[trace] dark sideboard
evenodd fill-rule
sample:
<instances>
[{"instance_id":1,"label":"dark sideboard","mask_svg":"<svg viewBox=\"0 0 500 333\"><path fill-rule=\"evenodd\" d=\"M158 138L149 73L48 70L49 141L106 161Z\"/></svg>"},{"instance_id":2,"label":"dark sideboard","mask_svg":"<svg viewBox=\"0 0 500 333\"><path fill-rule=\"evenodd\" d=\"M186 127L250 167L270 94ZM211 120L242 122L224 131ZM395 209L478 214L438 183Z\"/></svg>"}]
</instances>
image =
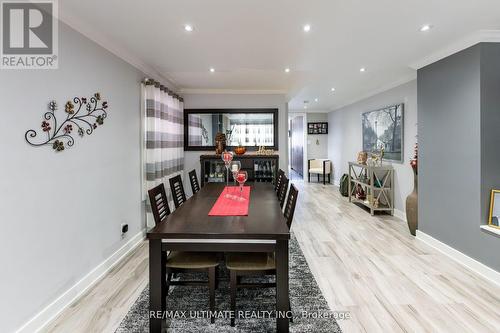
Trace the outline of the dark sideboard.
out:
<instances>
[{"instance_id":1,"label":"dark sideboard","mask_svg":"<svg viewBox=\"0 0 500 333\"><path fill-rule=\"evenodd\" d=\"M241 169L247 171L248 175L248 181L257 182L272 182L273 184L279 168L279 154L265 155L261 155L254 153L247 153L242 155L234 155L233 160L241 162ZM226 182L226 169L220 155L211 154L200 155L201 173L201 181L202 185L209 182ZM229 181L233 181L232 173L229 171Z\"/></svg>"}]
</instances>

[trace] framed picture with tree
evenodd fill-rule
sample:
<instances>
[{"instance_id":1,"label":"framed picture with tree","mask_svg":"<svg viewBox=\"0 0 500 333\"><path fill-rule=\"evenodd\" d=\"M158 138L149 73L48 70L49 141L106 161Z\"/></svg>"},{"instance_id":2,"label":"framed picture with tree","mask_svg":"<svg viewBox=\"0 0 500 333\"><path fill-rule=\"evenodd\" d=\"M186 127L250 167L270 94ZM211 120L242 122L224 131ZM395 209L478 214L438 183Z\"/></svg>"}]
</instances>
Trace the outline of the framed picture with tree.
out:
<instances>
[{"instance_id":1,"label":"framed picture with tree","mask_svg":"<svg viewBox=\"0 0 500 333\"><path fill-rule=\"evenodd\" d=\"M376 152L384 149L384 160L399 162L403 162L404 157L403 152L403 138L404 116L404 104L402 103L383 108L378 110L362 113L362 150L368 152Z\"/></svg>"}]
</instances>

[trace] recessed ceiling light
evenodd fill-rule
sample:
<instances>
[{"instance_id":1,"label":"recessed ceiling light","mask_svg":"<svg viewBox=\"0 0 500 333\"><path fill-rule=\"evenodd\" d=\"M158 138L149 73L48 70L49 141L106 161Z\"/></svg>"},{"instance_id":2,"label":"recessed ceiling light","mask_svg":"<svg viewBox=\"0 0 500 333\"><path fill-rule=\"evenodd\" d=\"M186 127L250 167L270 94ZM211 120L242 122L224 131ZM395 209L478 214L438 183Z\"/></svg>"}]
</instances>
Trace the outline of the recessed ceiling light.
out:
<instances>
[{"instance_id":1,"label":"recessed ceiling light","mask_svg":"<svg viewBox=\"0 0 500 333\"><path fill-rule=\"evenodd\" d=\"M332 87L331 90L333 93L336 89Z\"/></svg>"},{"instance_id":2,"label":"recessed ceiling light","mask_svg":"<svg viewBox=\"0 0 500 333\"><path fill-rule=\"evenodd\" d=\"M285 68L284 72L285 70L285 73L289 73L290 72L290 68Z\"/></svg>"},{"instance_id":3,"label":"recessed ceiling light","mask_svg":"<svg viewBox=\"0 0 500 333\"><path fill-rule=\"evenodd\" d=\"M303 28L304 32L309 32L311 30L311 26L308 24L304 25Z\"/></svg>"},{"instance_id":4,"label":"recessed ceiling light","mask_svg":"<svg viewBox=\"0 0 500 333\"><path fill-rule=\"evenodd\" d=\"M304 105L304 109L307 109L307 105Z\"/></svg>"},{"instance_id":5,"label":"recessed ceiling light","mask_svg":"<svg viewBox=\"0 0 500 333\"><path fill-rule=\"evenodd\" d=\"M421 33L422 32L426 32L432 29L432 25L428 24L427 24L425 25L424 25L419 29Z\"/></svg>"},{"instance_id":6,"label":"recessed ceiling light","mask_svg":"<svg viewBox=\"0 0 500 333\"><path fill-rule=\"evenodd\" d=\"M314 101L317 102L320 100L317 98L315 98Z\"/></svg>"},{"instance_id":7,"label":"recessed ceiling light","mask_svg":"<svg viewBox=\"0 0 500 333\"><path fill-rule=\"evenodd\" d=\"M210 72L213 73L215 72L215 69L214 68L210 68Z\"/></svg>"},{"instance_id":8,"label":"recessed ceiling light","mask_svg":"<svg viewBox=\"0 0 500 333\"><path fill-rule=\"evenodd\" d=\"M184 30L188 32L192 32L194 30L193 26L189 24L185 24L184 26Z\"/></svg>"},{"instance_id":9,"label":"recessed ceiling light","mask_svg":"<svg viewBox=\"0 0 500 333\"><path fill-rule=\"evenodd\" d=\"M366 68L362 67L361 69L360 67L360 72L366 72Z\"/></svg>"}]
</instances>

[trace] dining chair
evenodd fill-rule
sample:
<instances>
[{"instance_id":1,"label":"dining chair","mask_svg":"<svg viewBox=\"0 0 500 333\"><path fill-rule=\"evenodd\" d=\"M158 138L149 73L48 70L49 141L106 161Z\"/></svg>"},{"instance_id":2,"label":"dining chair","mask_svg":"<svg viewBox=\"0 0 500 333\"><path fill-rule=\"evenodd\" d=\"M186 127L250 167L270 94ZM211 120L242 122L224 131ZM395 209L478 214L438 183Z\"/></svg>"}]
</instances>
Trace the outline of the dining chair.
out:
<instances>
[{"instance_id":1,"label":"dining chair","mask_svg":"<svg viewBox=\"0 0 500 333\"><path fill-rule=\"evenodd\" d=\"M228 253L226 259L226 266L230 273L230 306L234 314L236 309L236 292L238 288L257 287L276 287L276 282L264 283L242 283L240 278L245 275L276 275L275 253ZM294 184L291 184L290 189L284 211L284 215L288 227L290 230L292 223L298 195L298 191ZM231 326L235 326L235 317L231 318ZM289 309L291 310L290 300L289 302ZM293 318L289 320L293 322Z\"/></svg>"},{"instance_id":2,"label":"dining chair","mask_svg":"<svg viewBox=\"0 0 500 333\"><path fill-rule=\"evenodd\" d=\"M174 203L176 209L186 201L186 197L182 181L181 175L176 176L169 179L170 187Z\"/></svg>"},{"instance_id":3,"label":"dining chair","mask_svg":"<svg viewBox=\"0 0 500 333\"><path fill-rule=\"evenodd\" d=\"M193 195L199 191L200 190L200 186L199 185L198 180L195 169L194 169L188 173L189 178Z\"/></svg>"},{"instance_id":4,"label":"dining chair","mask_svg":"<svg viewBox=\"0 0 500 333\"><path fill-rule=\"evenodd\" d=\"M279 191L278 192L278 198L280 205L282 208L285 201L286 195L288 188L289 180L286 175L283 175Z\"/></svg>"},{"instance_id":5,"label":"dining chair","mask_svg":"<svg viewBox=\"0 0 500 333\"><path fill-rule=\"evenodd\" d=\"M216 270L219 263L216 253L206 252L193 252L171 251L168 253L163 253L163 260L166 266L165 275L162 280L163 284L162 289L164 293L161 297L165 298L168 294L170 285L195 286L209 286L209 305L210 311L215 311ZM165 220L171 212L168 205L168 201L163 183L148 191L149 198L154 219L155 225L157 225ZM194 271L203 271L208 273L208 282L204 281L172 281L173 274ZM214 323L215 319L212 315L211 322Z\"/></svg>"},{"instance_id":6,"label":"dining chair","mask_svg":"<svg viewBox=\"0 0 500 333\"><path fill-rule=\"evenodd\" d=\"M283 170L281 169L279 169L276 179L275 186L274 188L277 193L279 192L279 190L282 180L282 178L285 174Z\"/></svg>"}]
</instances>

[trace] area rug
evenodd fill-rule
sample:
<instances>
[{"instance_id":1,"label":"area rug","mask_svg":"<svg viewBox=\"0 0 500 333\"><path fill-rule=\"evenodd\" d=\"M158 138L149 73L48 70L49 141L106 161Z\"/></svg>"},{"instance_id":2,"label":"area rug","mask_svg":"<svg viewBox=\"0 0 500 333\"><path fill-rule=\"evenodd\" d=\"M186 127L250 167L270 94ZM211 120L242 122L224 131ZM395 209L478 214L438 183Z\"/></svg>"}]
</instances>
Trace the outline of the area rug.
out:
<instances>
[{"instance_id":1,"label":"area rug","mask_svg":"<svg viewBox=\"0 0 500 333\"><path fill-rule=\"evenodd\" d=\"M247 311L245 317L236 319L236 327L231 327L229 318L217 318L214 324L210 324L210 320L206 318L195 318L197 313L208 310L208 288L204 287L174 286L170 288L167 300L167 311L185 311L186 318L166 318L166 332L173 332L274 332L276 328L276 322L274 316L269 314L275 311L275 288L251 288L239 289L237 293L237 311ZM339 314L331 311L316 282L310 270L298 243L293 235L290 241L290 270L289 275L290 299L294 322L290 324L290 332L315 332L335 333L342 332L335 319ZM124 318L116 332L120 333L141 332L149 332L148 312L149 302L149 288L146 287ZM227 270L221 269L221 280L216 291L216 304L217 310L222 312L230 310L229 279ZM203 274L180 274L179 279L207 279ZM243 281L250 281L267 282L272 281L273 277L244 278Z\"/></svg>"}]
</instances>

